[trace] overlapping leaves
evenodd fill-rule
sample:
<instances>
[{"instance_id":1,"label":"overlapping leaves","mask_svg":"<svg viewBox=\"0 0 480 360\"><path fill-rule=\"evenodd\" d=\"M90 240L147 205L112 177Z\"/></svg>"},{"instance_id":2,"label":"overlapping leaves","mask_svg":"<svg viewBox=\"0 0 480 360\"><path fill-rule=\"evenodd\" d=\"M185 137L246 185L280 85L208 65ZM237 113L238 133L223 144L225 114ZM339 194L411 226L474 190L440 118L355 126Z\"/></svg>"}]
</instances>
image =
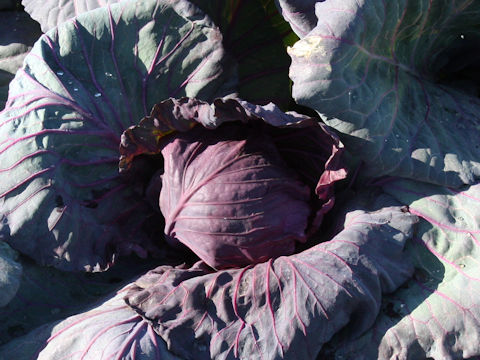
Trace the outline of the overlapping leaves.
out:
<instances>
[{"instance_id":1,"label":"overlapping leaves","mask_svg":"<svg viewBox=\"0 0 480 360\"><path fill-rule=\"evenodd\" d=\"M316 110L340 134L354 158L363 163L357 174L361 177L392 175L424 181L394 180L383 187L407 208L392 207L392 200L379 195L380 211L368 212L358 202L350 201L345 229L332 240L298 254L239 269L214 272L202 264L191 268L161 266L138 280L127 295L128 307L119 295L98 308L62 322L55 328L50 324L0 349L0 357L79 358L123 357L138 358L209 358L214 357L313 358L334 333L340 332L330 348L338 358L466 358L478 355L480 334L478 248L480 150L477 143L479 103L476 66L479 38L480 4L470 0L371 1L337 0L311 1L278 0L279 9L302 40L289 50L293 60L291 72L296 100ZM143 2L112 5L70 21L43 37L14 81L6 110L0 116L0 237L29 255L39 256L42 262L68 269L107 268L118 252L153 250L141 235L145 217L161 224L146 201L138 201L143 190L116 174L120 133L149 112L152 105L168 97L195 96L204 99L236 90L257 102L285 99L285 82L277 68L266 71L280 54L270 33L270 12L248 14L269 1L206 2L195 0L221 29L225 44L239 65L240 87L221 86L233 76L222 73L223 50L218 41L220 32L188 2ZM48 28L101 4L96 1L56 2L24 0L25 5L33 4ZM391 292L410 276L409 258L415 260L414 278L381 302L381 291ZM403 253L402 246L412 233L413 214L421 218L419 229ZM21 276L17 266L5 270L12 284ZM262 108L263 114L274 123L279 110ZM1 254L0 264L16 265L10 254ZM13 285L0 299L9 302L17 289ZM351 339L369 328L380 311L374 326L356 341ZM248 36L257 31L266 36ZM302 144L309 153L312 144Z\"/></svg>"},{"instance_id":2,"label":"overlapping leaves","mask_svg":"<svg viewBox=\"0 0 480 360\"><path fill-rule=\"evenodd\" d=\"M296 39L288 25L278 13L272 0L242 0L224 1L190 0L208 14L221 30L223 37L223 43L228 54L237 61L238 80L237 91L240 98L247 101L260 104L265 104L272 102L285 109L291 102L290 86L288 76L288 69L291 61L285 51L284 43L291 45Z\"/></svg>"},{"instance_id":3,"label":"overlapping leaves","mask_svg":"<svg viewBox=\"0 0 480 360\"><path fill-rule=\"evenodd\" d=\"M117 253L133 251L144 254L149 245L142 237L141 228L153 214L134 188L121 180L117 171L118 147L122 131L142 118L157 100L179 95L196 95L202 98L213 96L228 81L222 67L223 49L219 40L220 34L202 14L188 3L176 2L174 8L162 1L122 3L88 13L62 25L39 40L12 82L7 107L0 115L0 203L1 211L0 239L8 241L13 247L45 264L50 264L66 269L98 269L108 267Z\"/></svg>"},{"instance_id":4,"label":"overlapping leaves","mask_svg":"<svg viewBox=\"0 0 480 360\"><path fill-rule=\"evenodd\" d=\"M468 359L480 355L480 314L478 302L480 291L480 244L479 240L480 194L480 185L476 185L459 190L402 180L398 180L385 185L385 190L393 195L403 203L409 204L410 211L422 219L419 224L418 233L407 248L408 257L414 260L416 270L413 279L395 293L384 300L384 309L372 329L356 341L341 344L338 348L337 356L349 359L400 358Z\"/></svg>"},{"instance_id":5,"label":"overlapping leaves","mask_svg":"<svg viewBox=\"0 0 480 360\"><path fill-rule=\"evenodd\" d=\"M288 67L290 62L283 45L287 41L289 46L296 40L285 21L276 11L273 0L249 0L219 1L189 0L207 14L219 28L223 37L222 42L231 59L235 61L238 79L236 90L242 99L256 103L265 104L272 101L280 106L285 107L290 103L291 99L288 75ZM24 10L40 23L44 32L82 13L119 2L119 0L110 0L104 1L92 0L70 1L60 2L56 0L23 0Z\"/></svg>"},{"instance_id":6,"label":"overlapping leaves","mask_svg":"<svg viewBox=\"0 0 480 360\"><path fill-rule=\"evenodd\" d=\"M265 359L292 358L314 358L322 346L337 331L350 322L350 335L359 334L371 325L379 310L381 293L394 291L411 273L410 263L403 258L403 245L412 234L415 217L399 208L386 206L374 212L356 211L347 213L343 230L330 241L322 243L296 255L280 258L244 268L213 272L200 263L189 269L175 268L164 266L157 268L135 282L126 299L129 304L153 324L155 329L167 343L172 352L186 359L239 358L257 357ZM392 203L388 197L380 196L376 203L384 206Z\"/></svg>"},{"instance_id":7,"label":"overlapping leaves","mask_svg":"<svg viewBox=\"0 0 480 360\"><path fill-rule=\"evenodd\" d=\"M177 360L178 358L169 352L164 341L154 331L151 325L124 303L122 292L102 304L98 303L96 307L90 310L68 318L60 322L47 324L36 329L26 336L14 340L0 348L0 359L30 359L47 360L64 358L74 360L93 360L124 359L147 360L156 359Z\"/></svg>"}]
</instances>

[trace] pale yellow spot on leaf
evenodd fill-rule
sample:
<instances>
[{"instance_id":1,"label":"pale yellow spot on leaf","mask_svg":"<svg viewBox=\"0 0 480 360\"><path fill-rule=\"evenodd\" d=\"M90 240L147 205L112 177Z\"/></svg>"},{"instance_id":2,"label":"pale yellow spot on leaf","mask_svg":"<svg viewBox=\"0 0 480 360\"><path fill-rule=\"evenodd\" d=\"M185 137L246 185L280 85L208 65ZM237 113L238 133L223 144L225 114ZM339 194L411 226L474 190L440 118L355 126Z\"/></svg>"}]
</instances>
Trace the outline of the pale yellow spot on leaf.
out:
<instances>
[{"instance_id":1,"label":"pale yellow spot on leaf","mask_svg":"<svg viewBox=\"0 0 480 360\"><path fill-rule=\"evenodd\" d=\"M290 56L310 58L312 54L316 53L320 53L321 56L325 56L326 52L322 45L323 38L319 36L308 36L298 41L291 47L286 48Z\"/></svg>"}]
</instances>

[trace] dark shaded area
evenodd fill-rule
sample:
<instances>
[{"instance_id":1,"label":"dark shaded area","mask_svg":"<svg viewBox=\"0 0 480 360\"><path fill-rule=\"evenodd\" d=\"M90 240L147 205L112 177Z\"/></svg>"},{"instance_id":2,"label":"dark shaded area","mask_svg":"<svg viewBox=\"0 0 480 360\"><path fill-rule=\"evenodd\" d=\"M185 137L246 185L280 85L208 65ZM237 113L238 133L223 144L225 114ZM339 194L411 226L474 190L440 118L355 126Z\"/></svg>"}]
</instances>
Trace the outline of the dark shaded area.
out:
<instances>
[{"instance_id":1,"label":"dark shaded area","mask_svg":"<svg viewBox=\"0 0 480 360\"><path fill-rule=\"evenodd\" d=\"M23 11L24 8L22 4L21 5L21 0L0 0L0 11L5 11L12 10Z\"/></svg>"},{"instance_id":2,"label":"dark shaded area","mask_svg":"<svg viewBox=\"0 0 480 360\"><path fill-rule=\"evenodd\" d=\"M281 16L277 10L273 0L246 0L222 1L192 0L201 10L208 14L219 27L223 35L223 44L228 54L237 62L238 82L238 91L240 98L256 104L265 104L272 102L284 109L291 103L290 82L288 75L290 59L285 50L286 45L291 45L298 39L292 31L289 25Z\"/></svg>"},{"instance_id":3,"label":"dark shaded area","mask_svg":"<svg viewBox=\"0 0 480 360\"><path fill-rule=\"evenodd\" d=\"M458 38L451 46L445 49L437 56L437 60L434 66L435 71L434 78L437 83L451 87L477 97L480 97L480 68L478 65L480 62L480 33L467 32L465 33L459 33Z\"/></svg>"},{"instance_id":4,"label":"dark shaded area","mask_svg":"<svg viewBox=\"0 0 480 360\"><path fill-rule=\"evenodd\" d=\"M0 329L0 345L6 343L14 338L25 334L40 325L79 313L96 301L120 288L148 270L158 265L158 260L146 259L140 259L135 256L126 257L119 260L114 267L103 273L79 273L65 272L49 267L39 266L31 258L21 255L19 260L23 267L23 273L20 287L16 295L9 304L0 309L0 321L2 325Z\"/></svg>"}]
</instances>

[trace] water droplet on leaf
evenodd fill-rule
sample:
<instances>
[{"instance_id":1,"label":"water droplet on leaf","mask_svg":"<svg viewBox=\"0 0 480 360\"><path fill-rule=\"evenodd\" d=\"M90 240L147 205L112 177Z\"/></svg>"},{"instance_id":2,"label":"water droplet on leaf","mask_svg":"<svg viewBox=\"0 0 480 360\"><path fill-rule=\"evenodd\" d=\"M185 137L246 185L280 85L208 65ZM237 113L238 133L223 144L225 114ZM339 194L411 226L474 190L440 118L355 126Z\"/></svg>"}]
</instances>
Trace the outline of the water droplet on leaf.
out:
<instances>
[{"instance_id":1,"label":"water droplet on leaf","mask_svg":"<svg viewBox=\"0 0 480 360\"><path fill-rule=\"evenodd\" d=\"M97 97L97 98L102 96L102 94L100 93L95 93L94 96Z\"/></svg>"},{"instance_id":2,"label":"water droplet on leaf","mask_svg":"<svg viewBox=\"0 0 480 360\"><path fill-rule=\"evenodd\" d=\"M62 71L57 71L56 74L60 76L64 75L64 72Z\"/></svg>"}]
</instances>

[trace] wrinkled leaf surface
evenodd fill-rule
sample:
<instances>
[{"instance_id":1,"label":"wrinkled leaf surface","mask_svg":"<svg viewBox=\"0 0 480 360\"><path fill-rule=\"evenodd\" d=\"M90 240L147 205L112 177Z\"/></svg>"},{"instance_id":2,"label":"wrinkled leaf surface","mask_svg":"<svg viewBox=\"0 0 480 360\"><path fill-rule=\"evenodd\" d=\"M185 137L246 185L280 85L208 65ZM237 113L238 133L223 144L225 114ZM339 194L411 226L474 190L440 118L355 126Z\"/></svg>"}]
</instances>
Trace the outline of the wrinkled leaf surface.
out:
<instances>
[{"instance_id":1,"label":"wrinkled leaf surface","mask_svg":"<svg viewBox=\"0 0 480 360\"><path fill-rule=\"evenodd\" d=\"M29 15L40 24L43 32L46 32L66 21L80 14L100 7L104 7L112 4L120 2L120 0L80 0L70 1L48 0L22 0L22 4Z\"/></svg>"},{"instance_id":2,"label":"wrinkled leaf surface","mask_svg":"<svg viewBox=\"0 0 480 360\"><path fill-rule=\"evenodd\" d=\"M305 242L310 208L309 204L310 190L283 160L265 124L259 122L251 124L237 122L223 125L213 131L198 125L188 132L175 134L163 141L161 153L164 160L159 206L165 218L165 234L171 243L181 242L213 268L242 267L282 255L290 255L295 251L295 241Z\"/></svg>"},{"instance_id":3,"label":"wrinkled leaf surface","mask_svg":"<svg viewBox=\"0 0 480 360\"><path fill-rule=\"evenodd\" d=\"M138 122L157 101L173 96L196 95L203 99L212 96L226 83L222 66L223 52L218 31L191 4L180 1L174 3L175 9L163 1L143 1L118 4L81 15L46 34L39 40L12 82L7 107L0 115L0 238L9 242L13 247L43 263L66 269L102 269L109 266L117 254L135 251L141 255L152 246L142 235L142 226L154 215L135 187L120 178L117 167L120 136L127 127Z\"/></svg>"},{"instance_id":4,"label":"wrinkled leaf surface","mask_svg":"<svg viewBox=\"0 0 480 360\"><path fill-rule=\"evenodd\" d=\"M124 359L135 360L170 360L179 359L167 351L164 341L156 334L151 325L124 303L121 293L95 308L71 317L57 323L47 324L7 344L0 348L0 359L31 359L46 360L55 359L88 360Z\"/></svg>"},{"instance_id":5,"label":"wrinkled leaf surface","mask_svg":"<svg viewBox=\"0 0 480 360\"><path fill-rule=\"evenodd\" d=\"M411 275L410 263L403 256L403 244L412 234L412 224L416 221L415 216L403 211L398 207L386 207L374 212L356 211L347 213L343 231L330 241L315 246L298 254L239 269L211 272L200 263L190 269L175 268L164 266L157 268L136 281L126 298L127 302L145 318L152 322L156 331L161 335L172 352L186 359L255 358L272 359L313 359L322 346L336 332L348 323L352 334L359 334L372 324L379 310L381 293L393 291ZM383 197L380 202L385 203L389 201Z\"/></svg>"},{"instance_id":6,"label":"wrinkled leaf surface","mask_svg":"<svg viewBox=\"0 0 480 360\"><path fill-rule=\"evenodd\" d=\"M480 244L479 240L480 206L480 185L475 185L458 190L411 181L400 180L387 184L384 188L403 203L409 205L410 211L421 218L417 234L407 248L407 256L414 260L415 272L413 278L394 294L385 298L382 307L382 311L375 324L366 334L356 341L340 343L337 352L337 356L344 359L421 359L425 358L442 359L474 359L480 355L480 314L479 305L480 283Z\"/></svg>"}]
</instances>

